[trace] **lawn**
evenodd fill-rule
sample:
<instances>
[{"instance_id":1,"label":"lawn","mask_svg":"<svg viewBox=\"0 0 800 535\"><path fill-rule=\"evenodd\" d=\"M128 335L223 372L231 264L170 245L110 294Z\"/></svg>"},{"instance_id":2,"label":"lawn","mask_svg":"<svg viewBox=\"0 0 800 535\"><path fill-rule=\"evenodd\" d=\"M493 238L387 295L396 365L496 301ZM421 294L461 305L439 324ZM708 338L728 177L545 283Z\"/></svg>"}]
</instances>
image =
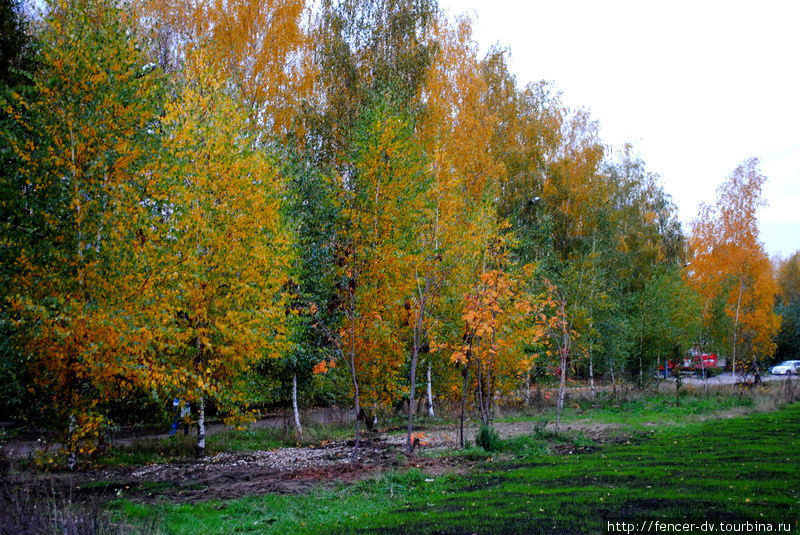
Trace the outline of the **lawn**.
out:
<instances>
[{"instance_id":1,"label":"lawn","mask_svg":"<svg viewBox=\"0 0 800 535\"><path fill-rule=\"evenodd\" d=\"M265 495L223 502L217 501L192 504L143 504L120 500L110 505L116 514L144 524L156 523L165 534L296 533L300 534L355 533L426 533L451 534L608 533L610 522L639 523L646 521L712 523L716 532L723 533L721 523L750 522L751 530L768 525L775 531L788 522L796 533L800 506L800 403L773 412L676 426L665 426L638 435L632 443L593 445L560 454L548 453L544 437L533 436L505 441L502 452L458 475L428 476L417 469L392 473L353 485L318 490L302 495Z\"/></svg>"}]
</instances>

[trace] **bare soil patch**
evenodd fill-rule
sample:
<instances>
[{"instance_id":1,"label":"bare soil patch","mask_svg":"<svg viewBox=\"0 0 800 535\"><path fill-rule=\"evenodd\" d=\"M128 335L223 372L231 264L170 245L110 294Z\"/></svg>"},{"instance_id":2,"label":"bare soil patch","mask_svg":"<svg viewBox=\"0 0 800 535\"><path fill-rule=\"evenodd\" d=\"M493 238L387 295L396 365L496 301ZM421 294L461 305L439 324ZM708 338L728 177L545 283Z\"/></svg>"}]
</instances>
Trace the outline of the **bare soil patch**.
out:
<instances>
[{"instance_id":1,"label":"bare soil patch","mask_svg":"<svg viewBox=\"0 0 800 535\"><path fill-rule=\"evenodd\" d=\"M172 502L190 502L232 499L269 493L303 493L313 487L350 483L376 476L384 471L404 467L416 467L433 476L469 470L476 462L461 458L406 456L405 451L405 433L374 433L364 439L357 455L353 456L353 441L339 441L304 447L288 447L271 450L235 453L228 452L200 459L188 459L177 462L130 467L94 469L73 473L60 472L46 473L29 472L24 475L26 483L77 499L95 500L122 497L145 501L168 500ZM420 451L432 451L458 447L458 429L451 427L426 429ZM621 426L582 422L572 422L561 429L581 431L600 442L609 436L609 431ZM502 438L532 433L533 429L531 422L500 422L496 426ZM561 454L581 453L574 446L556 445L552 451ZM465 427L465 437L473 442L478 427Z\"/></svg>"}]
</instances>

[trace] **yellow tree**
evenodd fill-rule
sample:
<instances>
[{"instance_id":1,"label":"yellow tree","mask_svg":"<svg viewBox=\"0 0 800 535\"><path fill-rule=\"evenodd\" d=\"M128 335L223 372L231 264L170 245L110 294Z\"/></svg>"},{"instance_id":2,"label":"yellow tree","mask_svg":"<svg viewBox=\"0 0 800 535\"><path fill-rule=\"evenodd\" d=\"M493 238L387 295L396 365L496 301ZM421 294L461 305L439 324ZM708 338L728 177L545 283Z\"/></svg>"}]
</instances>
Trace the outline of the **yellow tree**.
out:
<instances>
[{"instance_id":1,"label":"yellow tree","mask_svg":"<svg viewBox=\"0 0 800 535\"><path fill-rule=\"evenodd\" d=\"M315 75L311 54L312 42L304 23L307 12L305 0L215 0L200 2L181 0L141 0L141 23L152 29L151 47L155 56L166 69L178 69L190 48L202 44L208 47L217 60L220 74L232 82L234 88L242 95L244 108L250 120L263 128L263 133L280 135L286 133L292 126L295 115L306 98L310 95Z\"/></svg>"},{"instance_id":2,"label":"yellow tree","mask_svg":"<svg viewBox=\"0 0 800 535\"><path fill-rule=\"evenodd\" d=\"M217 62L202 48L191 50L174 99L168 103L161 125L164 132L162 158L154 165L146 209L153 217L141 229L141 253L148 259L151 281L142 299L153 314L157 327L155 350L169 393L199 404L197 453L205 453L204 418L205 400L211 397L226 414L240 415L247 403L239 386L244 373L261 357L277 356L285 340L283 290L286 286L289 261L288 240L278 213L284 187L276 168L256 145L256 138L248 123L245 109L228 94Z\"/></svg>"},{"instance_id":3,"label":"yellow tree","mask_svg":"<svg viewBox=\"0 0 800 535\"><path fill-rule=\"evenodd\" d=\"M758 237L757 209L764 204L761 194L766 177L760 174L757 159L749 159L741 164L718 189L716 205L702 205L698 218L694 221L690 240L691 260L687 277L706 302L704 324L712 321L710 304L720 299L724 304L724 312L729 321L730 329L722 345L730 348L732 369L735 374L739 363L744 371L760 358L770 357L776 348L773 339L779 327L779 319L773 310L777 288L768 258Z\"/></svg>"},{"instance_id":4,"label":"yellow tree","mask_svg":"<svg viewBox=\"0 0 800 535\"><path fill-rule=\"evenodd\" d=\"M68 467L74 468L78 455L92 453L106 418L99 406L107 400L132 392L148 374L138 349L149 342L149 333L135 328L141 311L130 305L139 289L138 265L130 253L135 236L127 223L131 211L138 208L144 182L142 169L154 137L151 127L156 117L158 75L146 67L146 58L138 51L130 13L117 7L114 1L92 2L77 0L51 3L41 31L40 71L35 76L34 100L25 103L19 96L8 108L13 116L21 120L29 136L7 140L24 165L19 171L26 181L17 191L25 208L20 232L16 233L18 253L12 286L15 292L10 305L19 326L17 341L29 359L34 386L41 389L43 406L51 409L67 432L64 444Z\"/></svg>"}]
</instances>

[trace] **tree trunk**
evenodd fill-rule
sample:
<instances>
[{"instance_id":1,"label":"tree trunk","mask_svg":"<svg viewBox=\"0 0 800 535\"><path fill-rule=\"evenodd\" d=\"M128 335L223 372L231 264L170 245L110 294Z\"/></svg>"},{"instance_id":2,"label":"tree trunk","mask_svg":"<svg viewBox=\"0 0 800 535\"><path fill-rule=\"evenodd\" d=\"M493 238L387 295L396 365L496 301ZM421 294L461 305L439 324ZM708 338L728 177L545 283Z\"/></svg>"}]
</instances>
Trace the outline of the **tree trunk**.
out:
<instances>
[{"instance_id":1,"label":"tree trunk","mask_svg":"<svg viewBox=\"0 0 800 535\"><path fill-rule=\"evenodd\" d=\"M701 356L701 366L703 377L704 392L707 393L708 388L707 379L707 371L706 366L704 361Z\"/></svg>"},{"instance_id":2,"label":"tree trunk","mask_svg":"<svg viewBox=\"0 0 800 535\"><path fill-rule=\"evenodd\" d=\"M361 419L360 398L359 387L353 357L351 354L350 365L354 389L354 399L355 421L356 429L353 456L355 458L360 447L361 429L360 423Z\"/></svg>"},{"instance_id":3,"label":"tree trunk","mask_svg":"<svg viewBox=\"0 0 800 535\"><path fill-rule=\"evenodd\" d=\"M205 457L205 410L204 397L200 397L198 411L198 429L197 433L196 456L199 457Z\"/></svg>"},{"instance_id":4,"label":"tree trunk","mask_svg":"<svg viewBox=\"0 0 800 535\"><path fill-rule=\"evenodd\" d=\"M487 385L486 389L487 413L486 425L491 426L493 422L494 416L495 383L493 379L495 375L494 372L494 355L490 356L489 365L486 376L486 381ZM491 341L493 347L495 343L495 333L493 328Z\"/></svg>"},{"instance_id":5,"label":"tree trunk","mask_svg":"<svg viewBox=\"0 0 800 535\"><path fill-rule=\"evenodd\" d=\"M427 365L427 377L426 381L427 393L427 400L426 404L427 412L429 417L434 417L435 415L434 410L432 390L431 370L432 366L429 355L429 359Z\"/></svg>"},{"instance_id":6,"label":"tree trunk","mask_svg":"<svg viewBox=\"0 0 800 535\"><path fill-rule=\"evenodd\" d=\"M560 305L560 313L563 323L561 327L562 331L562 336L560 352L560 362L561 368L559 388L557 404L557 419L555 429L557 433L560 428L560 420L563 407L566 382L566 374L567 360L571 346L569 325L566 321L566 302L562 299Z\"/></svg>"},{"instance_id":7,"label":"tree trunk","mask_svg":"<svg viewBox=\"0 0 800 535\"><path fill-rule=\"evenodd\" d=\"M418 342L416 333L415 333L412 351L412 356L410 370L410 377L409 400L407 426L407 452L412 455L414 448L414 444L412 438L415 395L416 372L418 357Z\"/></svg>"},{"instance_id":8,"label":"tree trunk","mask_svg":"<svg viewBox=\"0 0 800 535\"><path fill-rule=\"evenodd\" d=\"M643 368L641 351L638 358L639 362L639 370L638 374L639 378L638 384L639 382L639 387L642 388L643 384Z\"/></svg>"},{"instance_id":9,"label":"tree trunk","mask_svg":"<svg viewBox=\"0 0 800 535\"><path fill-rule=\"evenodd\" d=\"M468 385L468 376L469 368L468 363L465 363L465 368L463 374L463 384L460 411L459 443L461 448L465 448L464 431L464 425L466 404Z\"/></svg>"},{"instance_id":10,"label":"tree trunk","mask_svg":"<svg viewBox=\"0 0 800 535\"><path fill-rule=\"evenodd\" d=\"M77 466L77 456L76 447L73 443L73 438L76 432L76 418L74 412L69 415L68 439L69 443L69 449L66 462L68 470L73 471Z\"/></svg>"},{"instance_id":11,"label":"tree trunk","mask_svg":"<svg viewBox=\"0 0 800 535\"><path fill-rule=\"evenodd\" d=\"M736 354L738 331L739 316L740 310L741 298L743 286L743 281L741 281L738 293L737 304L735 319L734 329L733 333L732 354L732 373L734 377L734 381L735 383L736 367Z\"/></svg>"},{"instance_id":12,"label":"tree trunk","mask_svg":"<svg viewBox=\"0 0 800 535\"><path fill-rule=\"evenodd\" d=\"M478 404L479 412L482 423L486 424L486 421L484 409L483 383L482 362L479 360L477 360L477 390Z\"/></svg>"},{"instance_id":13,"label":"tree trunk","mask_svg":"<svg viewBox=\"0 0 800 535\"><path fill-rule=\"evenodd\" d=\"M640 322L640 333L639 356L639 387L642 388L643 386L643 367L642 363L643 349L643 339L644 309L644 301L640 305L641 309Z\"/></svg>"},{"instance_id":14,"label":"tree trunk","mask_svg":"<svg viewBox=\"0 0 800 535\"><path fill-rule=\"evenodd\" d=\"M530 382L530 370L529 368L526 372L525 391L525 405L529 407L531 403L531 399L530 390L531 389Z\"/></svg>"},{"instance_id":15,"label":"tree trunk","mask_svg":"<svg viewBox=\"0 0 800 535\"><path fill-rule=\"evenodd\" d=\"M355 365L355 301L354 284L351 284L349 291L349 322L350 320L349 333L350 337L348 354L348 362L354 387L354 403L356 434L355 432L354 448L352 454L352 459L355 460L360 446L361 432L361 414L359 385Z\"/></svg>"},{"instance_id":16,"label":"tree trunk","mask_svg":"<svg viewBox=\"0 0 800 535\"><path fill-rule=\"evenodd\" d=\"M298 435L302 434L302 426L300 420L297 391L297 377L296 372L293 376L292 398L294 418L295 429Z\"/></svg>"},{"instance_id":17,"label":"tree trunk","mask_svg":"<svg viewBox=\"0 0 800 535\"><path fill-rule=\"evenodd\" d=\"M591 351L589 353L589 374L591 394L593 399L597 398L596 397L596 391L594 378L593 363L593 359Z\"/></svg>"},{"instance_id":18,"label":"tree trunk","mask_svg":"<svg viewBox=\"0 0 800 535\"><path fill-rule=\"evenodd\" d=\"M557 419L555 429L558 433L560 426L560 420L564 402L566 378L567 352L566 350L562 350L560 359L561 369L557 405Z\"/></svg>"}]
</instances>

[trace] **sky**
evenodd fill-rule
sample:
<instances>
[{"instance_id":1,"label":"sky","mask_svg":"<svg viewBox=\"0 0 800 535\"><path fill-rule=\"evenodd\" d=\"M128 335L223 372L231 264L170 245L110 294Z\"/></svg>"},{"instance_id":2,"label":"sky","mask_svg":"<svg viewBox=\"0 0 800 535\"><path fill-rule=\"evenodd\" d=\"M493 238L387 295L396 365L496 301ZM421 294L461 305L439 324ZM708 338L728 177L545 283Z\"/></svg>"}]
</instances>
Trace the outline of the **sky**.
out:
<instances>
[{"instance_id":1,"label":"sky","mask_svg":"<svg viewBox=\"0 0 800 535\"><path fill-rule=\"evenodd\" d=\"M510 66L520 84L541 80L550 81L568 107L588 109L599 124L604 142L616 149L629 141L650 170L661 175L666 191L673 196L686 230L701 202L714 203L717 186L746 158L758 157L767 180L763 195L768 204L759 214L761 238L769 255L785 257L800 248L800 31L800 0L701 1L605 0L438 0L441 7L452 15L467 14L473 19L473 36L484 52L494 43L510 49Z\"/></svg>"}]
</instances>

